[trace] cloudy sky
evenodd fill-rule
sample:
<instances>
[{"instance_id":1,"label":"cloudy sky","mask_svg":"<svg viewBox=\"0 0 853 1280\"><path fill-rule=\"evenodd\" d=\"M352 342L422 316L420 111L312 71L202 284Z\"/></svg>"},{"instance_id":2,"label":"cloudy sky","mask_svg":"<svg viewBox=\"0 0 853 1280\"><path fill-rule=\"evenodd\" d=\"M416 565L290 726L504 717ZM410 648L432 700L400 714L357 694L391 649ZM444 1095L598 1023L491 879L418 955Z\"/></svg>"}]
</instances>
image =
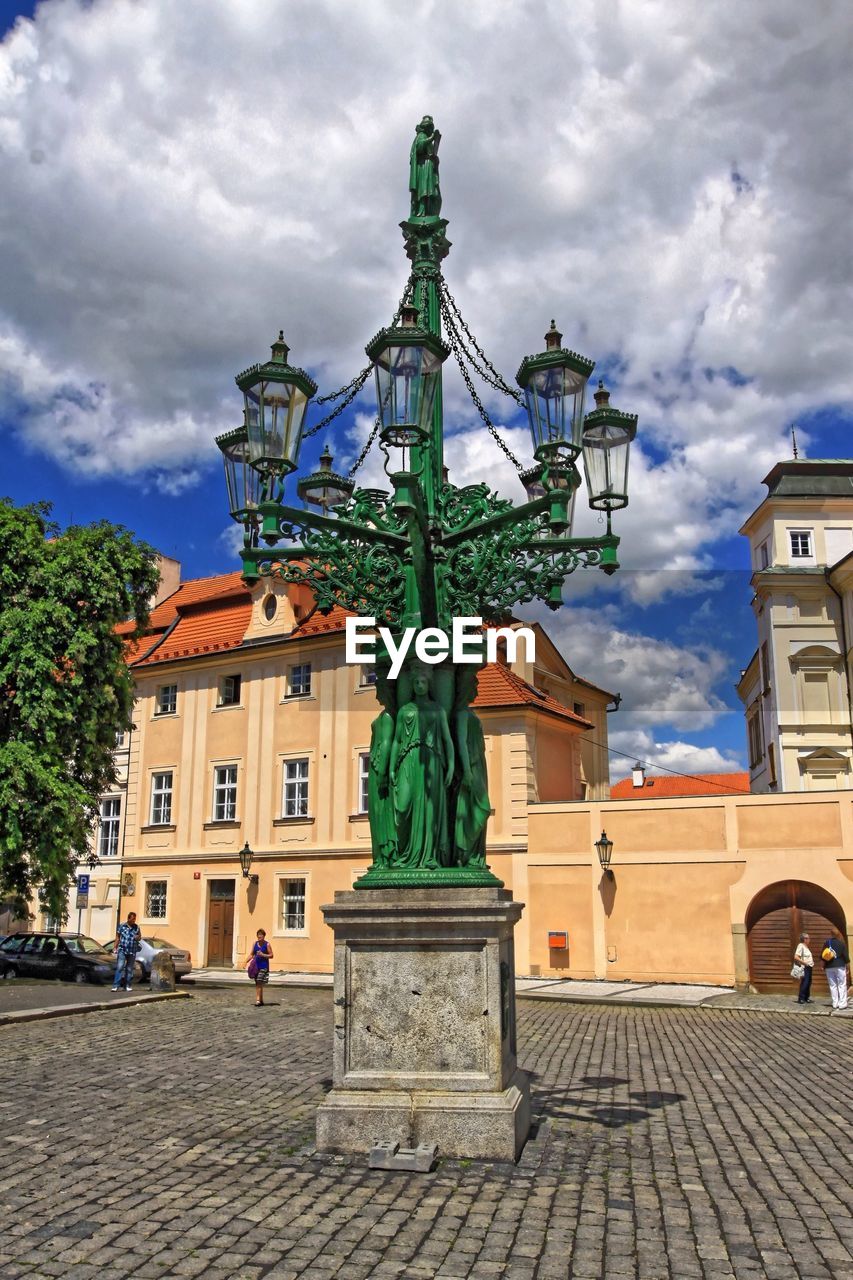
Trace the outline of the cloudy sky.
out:
<instances>
[{"instance_id":1,"label":"cloudy sky","mask_svg":"<svg viewBox=\"0 0 853 1280\"><path fill-rule=\"evenodd\" d=\"M618 407L638 412L641 424L631 463L631 505L618 521L624 572L608 583L592 572L568 583L564 610L543 617L577 672L624 696L609 729L613 748L686 771L744 766L744 728L733 686L754 647L746 548L736 529L765 492L760 482L775 461L790 455L790 423L809 456L851 456L850 4L840 0L467 0L360 0L48 0L36 6L0 2L0 418L4 491L20 502L49 497L60 522L118 519L183 563L186 577L223 571L235 566L214 435L240 422L234 374L264 355L282 326L293 356L329 392L364 367L364 343L391 317L407 274L398 223L408 212L408 152L416 121L431 112L442 132L441 185L453 248L444 268L450 289L487 352L509 379L555 317L568 345L596 359ZM446 394L451 476L457 483L487 476L504 492L519 495L513 472L482 428L457 376L448 375ZM366 395L329 438L340 464L354 458L374 409ZM529 457L526 427L513 403L491 392L483 396L514 450ZM580 512L576 531L599 531L590 512ZM616 777L631 761L614 755Z\"/></svg>"}]
</instances>

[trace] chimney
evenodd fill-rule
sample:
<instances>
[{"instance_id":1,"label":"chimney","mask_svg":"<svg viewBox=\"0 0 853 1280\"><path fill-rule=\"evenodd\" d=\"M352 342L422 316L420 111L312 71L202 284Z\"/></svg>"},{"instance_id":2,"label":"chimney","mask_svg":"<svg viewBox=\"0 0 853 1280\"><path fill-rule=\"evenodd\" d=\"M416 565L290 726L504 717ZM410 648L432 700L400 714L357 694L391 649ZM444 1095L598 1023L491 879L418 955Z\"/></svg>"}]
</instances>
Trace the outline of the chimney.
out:
<instances>
[{"instance_id":1,"label":"chimney","mask_svg":"<svg viewBox=\"0 0 853 1280\"><path fill-rule=\"evenodd\" d=\"M637 761L632 770L632 784L634 788L642 789L645 784L645 765Z\"/></svg>"}]
</instances>

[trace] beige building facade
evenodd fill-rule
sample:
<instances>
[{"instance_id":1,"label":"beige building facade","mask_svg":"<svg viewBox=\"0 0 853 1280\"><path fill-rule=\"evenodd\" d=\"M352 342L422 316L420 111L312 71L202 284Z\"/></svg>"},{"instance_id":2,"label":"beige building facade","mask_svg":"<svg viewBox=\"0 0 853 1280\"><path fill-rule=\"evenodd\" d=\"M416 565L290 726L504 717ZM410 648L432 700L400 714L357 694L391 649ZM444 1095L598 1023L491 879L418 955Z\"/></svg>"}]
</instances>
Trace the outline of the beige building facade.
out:
<instances>
[{"instance_id":1,"label":"beige building facade","mask_svg":"<svg viewBox=\"0 0 853 1280\"><path fill-rule=\"evenodd\" d=\"M853 722L851 718L851 637L853 633L853 460L795 460L779 463L765 479L769 494L740 530L750 541L758 645L736 688L745 708L751 790L761 793L835 790L853 787Z\"/></svg>"}]
</instances>

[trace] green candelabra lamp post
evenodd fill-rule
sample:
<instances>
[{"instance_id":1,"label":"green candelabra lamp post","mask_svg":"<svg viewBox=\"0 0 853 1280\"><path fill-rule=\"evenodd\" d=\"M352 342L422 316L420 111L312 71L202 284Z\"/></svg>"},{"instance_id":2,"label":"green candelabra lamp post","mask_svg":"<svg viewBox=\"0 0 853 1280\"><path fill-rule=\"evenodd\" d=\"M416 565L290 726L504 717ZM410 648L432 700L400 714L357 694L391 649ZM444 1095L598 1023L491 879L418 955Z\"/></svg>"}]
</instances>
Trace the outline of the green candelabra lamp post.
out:
<instances>
[{"instance_id":1,"label":"green candelabra lamp post","mask_svg":"<svg viewBox=\"0 0 853 1280\"><path fill-rule=\"evenodd\" d=\"M411 270L392 322L367 344L368 365L341 390L316 399L334 406L319 422L306 425L316 383L291 364L281 333L267 361L238 375L244 398L244 424L218 439L225 463L231 514L244 527L243 574L248 583L269 575L310 587L321 611L337 606L371 620L385 643L376 649L376 691L381 710L372 725L367 788L373 864L352 890L342 890L321 910L334 935L333 1086L317 1110L317 1149L358 1153L373 1138L378 1167L429 1168L438 1148L446 1155L506 1160L516 1159L530 1130L530 1081L517 1064L513 932L523 909L487 866L488 784L483 729L471 706L476 694L478 663L448 652L447 636L460 619L505 622L517 604L539 599L558 609L566 577L581 565L616 571L618 539L611 530L611 513L627 503L628 454L637 418L611 408L601 383L593 412L583 411L593 362L565 348L553 320L542 353L524 358L512 388L485 355L444 283L441 265L450 248L441 211L438 159L440 136L429 116L418 124L410 155L410 215L401 225ZM442 368L451 353L488 431L516 468L528 499L517 507L482 483L458 487L448 480L443 457ZM373 372L379 412L364 450L346 476L336 473L327 448L316 471L296 481L297 507L284 499L289 476L297 469L303 440L321 431L361 393ZM535 465L524 470L495 428L474 386L473 374L528 409ZM604 513L606 531L598 538L571 536L582 459L591 507ZM355 476L374 442L384 455L389 488L356 487ZM418 658L399 661L404 639L419 631Z\"/></svg>"},{"instance_id":2,"label":"green candelabra lamp post","mask_svg":"<svg viewBox=\"0 0 853 1280\"><path fill-rule=\"evenodd\" d=\"M552 319L542 353L523 358L517 375L518 391L501 377L464 321L441 273L449 249L438 178L438 133L427 116L417 129L410 164L411 214L401 225L411 270L393 321L366 345L369 363L347 386L315 401L336 405L320 422L307 426L308 408L318 389L310 375L291 364L281 331L266 362L247 369L235 379L244 397L244 425L217 439L224 458L231 515L244 526L243 575L249 584L266 575L310 586L321 611L337 606L375 620L396 637L410 627L450 634L454 617L504 622L516 605L539 599L558 609L565 579L580 566L616 571L618 539L611 529L611 512L626 505L629 448L636 431L636 417L610 407L608 393L600 382L594 411L585 414L586 388L595 363L565 347ZM373 863L357 888L501 886L484 859L489 803L482 729L471 705L476 693L476 668L447 658L431 666L414 659L391 681L388 655L379 647L376 688L381 710L373 726L370 755L369 808ZM442 366L452 353L484 424L518 472L528 500L517 506L494 493L485 482L458 487L448 480L443 455ZM295 483L301 507L285 501L286 480L297 470L302 442L323 429L361 393L373 372L379 412L367 446L347 477L334 472L327 447L318 469ZM527 409L535 463L525 471L497 432L474 386L473 373ZM572 537L574 500L581 483L578 462L582 459L590 507L606 514L606 531L599 537ZM356 488L354 477L375 442L384 456L390 489Z\"/></svg>"}]
</instances>

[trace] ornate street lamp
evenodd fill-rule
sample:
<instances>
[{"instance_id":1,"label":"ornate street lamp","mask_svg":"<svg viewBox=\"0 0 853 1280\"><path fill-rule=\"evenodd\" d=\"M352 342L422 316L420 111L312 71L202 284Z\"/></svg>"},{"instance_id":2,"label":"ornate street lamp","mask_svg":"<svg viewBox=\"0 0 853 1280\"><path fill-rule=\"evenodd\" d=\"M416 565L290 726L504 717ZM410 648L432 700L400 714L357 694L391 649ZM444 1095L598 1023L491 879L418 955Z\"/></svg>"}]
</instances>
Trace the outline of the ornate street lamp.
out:
<instances>
[{"instance_id":1,"label":"ornate street lamp","mask_svg":"<svg viewBox=\"0 0 853 1280\"><path fill-rule=\"evenodd\" d=\"M613 843L607 836L603 829L600 839L594 843L602 870L607 877L612 878L614 874L610 868L610 863L612 855Z\"/></svg>"},{"instance_id":2,"label":"ornate street lamp","mask_svg":"<svg viewBox=\"0 0 853 1280\"><path fill-rule=\"evenodd\" d=\"M230 515L239 521L256 512L261 498L260 474L250 463L248 435L245 425L216 438L216 442L223 456L229 502Z\"/></svg>"},{"instance_id":3,"label":"ornate street lamp","mask_svg":"<svg viewBox=\"0 0 853 1280\"><path fill-rule=\"evenodd\" d=\"M236 377L237 385L244 394L249 460L260 473L281 477L296 469L298 464L304 417L308 402L317 390L316 383L304 371L287 364L289 349L284 340L283 331L279 331L278 339L271 345L271 358L267 363L254 365Z\"/></svg>"},{"instance_id":4,"label":"ornate street lamp","mask_svg":"<svg viewBox=\"0 0 853 1280\"><path fill-rule=\"evenodd\" d=\"M335 607L375 617L397 637L406 627L434 628L449 634L454 617L504 621L519 604L538 599L559 609L566 577L582 566L615 572L619 540L610 529L610 513L627 502L627 457L637 418L610 408L603 388L596 396L596 410L584 417L586 387L594 362L565 347L553 320L542 353L524 358L512 388L481 350L444 282L441 265L449 250L438 182L439 134L429 116L419 124L410 157L411 214L401 225L411 271L393 319L365 348L371 363L342 388L316 400L336 404L320 421L306 425L306 409L317 388L308 374L287 364L288 350L280 333L268 363L254 366L236 378L245 400L246 432L221 436L232 517L244 524L243 576L250 584L267 575L310 587L321 612ZM482 730L470 706L477 690L472 668L445 659L429 668L409 662L394 691L385 678L389 665L380 651L377 661L377 694L385 710L377 723L388 738L382 751L371 754L385 772L372 780L368 806L374 863L356 887L495 886L499 883L485 864L486 827L489 811ZM528 500L517 507L482 483L456 486L448 478L443 453L442 365L452 352L475 406L496 443L519 473ZM296 469L302 442L322 430L361 393L373 374L379 411L373 431L346 478L334 472L328 448L314 471L296 484L302 507L284 504L283 478ZM471 380L474 373L528 411L535 465L524 469L492 422ZM571 537L572 514L581 479L576 463L583 453L591 506L607 513L606 532L597 537ZM393 491L353 487L353 477L378 438ZM415 727L429 739L429 750L415 750L403 740ZM419 708L417 716L400 716L402 696ZM251 484L241 467L258 474Z\"/></svg>"},{"instance_id":5,"label":"ornate street lamp","mask_svg":"<svg viewBox=\"0 0 853 1280\"><path fill-rule=\"evenodd\" d=\"M242 871L243 877L249 880L250 884L259 884L259 876L255 873L250 873L251 866L253 861L254 855L253 851L249 845L247 840L239 853L239 859Z\"/></svg>"},{"instance_id":6,"label":"ornate street lamp","mask_svg":"<svg viewBox=\"0 0 853 1280\"><path fill-rule=\"evenodd\" d=\"M637 430L637 416L619 411L609 405L609 393L600 379L595 396L596 409L585 416L582 445L590 508L612 512L628 504L627 486L629 448Z\"/></svg>"},{"instance_id":7,"label":"ornate street lamp","mask_svg":"<svg viewBox=\"0 0 853 1280\"><path fill-rule=\"evenodd\" d=\"M317 506L327 513L337 507L346 503L352 494L355 486L352 480L339 475L332 471L333 456L326 444L319 460L319 470L297 482L297 493L302 500Z\"/></svg>"}]
</instances>

